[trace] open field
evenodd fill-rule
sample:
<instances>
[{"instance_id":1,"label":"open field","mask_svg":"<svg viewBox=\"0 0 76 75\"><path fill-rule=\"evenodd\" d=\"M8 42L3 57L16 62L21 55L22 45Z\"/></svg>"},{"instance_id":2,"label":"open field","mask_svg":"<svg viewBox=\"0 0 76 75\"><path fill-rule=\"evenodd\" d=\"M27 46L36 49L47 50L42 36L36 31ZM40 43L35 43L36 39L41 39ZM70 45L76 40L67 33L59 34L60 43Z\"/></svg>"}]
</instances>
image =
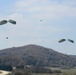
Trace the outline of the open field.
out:
<instances>
[{"instance_id":1,"label":"open field","mask_svg":"<svg viewBox=\"0 0 76 75\"><path fill-rule=\"evenodd\" d=\"M61 70L62 73L54 73L50 74L46 73L34 73L30 75L76 75L76 68L65 69L55 68L50 68L53 70ZM0 70L0 75L7 75L8 73L12 73L10 71L6 71Z\"/></svg>"},{"instance_id":2,"label":"open field","mask_svg":"<svg viewBox=\"0 0 76 75\"><path fill-rule=\"evenodd\" d=\"M55 68L50 68L53 70L61 70L62 73L58 73L48 74L43 73L45 74L41 73L43 74L40 73L36 74L36 73L32 75L76 75L76 68L65 69Z\"/></svg>"}]
</instances>

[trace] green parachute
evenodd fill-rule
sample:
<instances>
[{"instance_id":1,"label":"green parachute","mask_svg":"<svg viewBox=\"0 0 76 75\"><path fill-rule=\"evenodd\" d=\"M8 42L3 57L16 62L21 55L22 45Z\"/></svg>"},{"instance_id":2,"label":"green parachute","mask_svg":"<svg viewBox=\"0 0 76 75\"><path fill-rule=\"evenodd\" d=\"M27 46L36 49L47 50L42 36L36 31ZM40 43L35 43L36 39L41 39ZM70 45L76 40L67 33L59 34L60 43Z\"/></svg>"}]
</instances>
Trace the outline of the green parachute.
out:
<instances>
[{"instance_id":1,"label":"green parachute","mask_svg":"<svg viewBox=\"0 0 76 75\"><path fill-rule=\"evenodd\" d=\"M3 25L9 22L9 23L14 24L16 24L16 21L12 20L7 20L9 21L5 20L1 20L3 21L0 21L0 25Z\"/></svg>"},{"instance_id":2,"label":"green parachute","mask_svg":"<svg viewBox=\"0 0 76 75\"><path fill-rule=\"evenodd\" d=\"M3 25L7 23L7 20L2 20L1 22L0 20L0 25Z\"/></svg>"},{"instance_id":3,"label":"green parachute","mask_svg":"<svg viewBox=\"0 0 76 75\"><path fill-rule=\"evenodd\" d=\"M12 24L16 24L16 21L12 20L8 20L8 22Z\"/></svg>"},{"instance_id":4,"label":"green parachute","mask_svg":"<svg viewBox=\"0 0 76 75\"><path fill-rule=\"evenodd\" d=\"M68 39L69 42L74 43L74 41L70 39Z\"/></svg>"},{"instance_id":5,"label":"green parachute","mask_svg":"<svg viewBox=\"0 0 76 75\"><path fill-rule=\"evenodd\" d=\"M14 24L15 26L16 22L15 20L7 20L9 21L5 20L1 20L0 23L0 25L4 25L8 23ZM8 39L8 37L5 38Z\"/></svg>"},{"instance_id":6,"label":"green parachute","mask_svg":"<svg viewBox=\"0 0 76 75\"><path fill-rule=\"evenodd\" d=\"M58 41L60 43L66 41L66 39L62 39Z\"/></svg>"},{"instance_id":7,"label":"green parachute","mask_svg":"<svg viewBox=\"0 0 76 75\"><path fill-rule=\"evenodd\" d=\"M66 39L60 39L62 40L57 41L60 43L64 42ZM70 43L74 43L74 41L70 39L67 39L67 40L67 41L72 42Z\"/></svg>"}]
</instances>

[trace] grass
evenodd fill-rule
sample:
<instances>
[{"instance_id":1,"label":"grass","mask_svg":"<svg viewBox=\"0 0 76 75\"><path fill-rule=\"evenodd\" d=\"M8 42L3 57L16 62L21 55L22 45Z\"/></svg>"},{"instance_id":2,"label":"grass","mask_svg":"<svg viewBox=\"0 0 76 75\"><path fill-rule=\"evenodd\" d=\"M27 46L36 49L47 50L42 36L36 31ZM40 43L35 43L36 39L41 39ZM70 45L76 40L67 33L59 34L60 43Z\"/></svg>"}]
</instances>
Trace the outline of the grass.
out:
<instances>
[{"instance_id":1,"label":"grass","mask_svg":"<svg viewBox=\"0 0 76 75\"><path fill-rule=\"evenodd\" d=\"M76 75L76 69L72 69L74 68L70 69L61 69L62 73L65 75Z\"/></svg>"},{"instance_id":2,"label":"grass","mask_svg":"<svg viewBox=\"0 0 76 75\"><path fill-rule=\"evenodd\" d=\"M75 68L65 69L55 68L51 68L49 69L56 70L61 70L62 73L54 73L50 74L44 73L35 73L31 75L76 75L76 68L74 69Z\"/></svg>"},{"instance_id":3,"label":"grass","mask_svg":"<svg viewBox=\"0 0 76 75\"><path fill-rule=\"evenodd\" d=\"M31 75L76 75L76 68L70 68L71 69L49 68L53 70L61 70L62 73L52 73L50 74L50 73L49 74L48 73L33 73ZM24 74L22 74L22 72L20 70L21 74L20 75L24 75ZM16 75L19 75L18 73ZM11 75L10 73L9 75ZM25 75L27 75L26 73ZM19 72L19 71L18 72Z\"/></svg>"}]
</instances>

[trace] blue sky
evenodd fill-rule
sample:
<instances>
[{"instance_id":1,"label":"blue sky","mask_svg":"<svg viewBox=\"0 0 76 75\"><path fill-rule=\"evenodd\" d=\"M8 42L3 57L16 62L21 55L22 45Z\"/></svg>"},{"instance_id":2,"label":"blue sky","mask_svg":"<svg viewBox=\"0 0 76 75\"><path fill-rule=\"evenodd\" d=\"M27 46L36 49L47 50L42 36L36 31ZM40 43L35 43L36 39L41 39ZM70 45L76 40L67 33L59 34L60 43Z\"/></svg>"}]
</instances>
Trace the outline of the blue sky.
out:
<instances>
[{"instance_id":1,"label":"blue sky","mask_svg":"<svg viewBox=\"0 0 76 75\"><path fill-rule=\"evenodd\" d=\"M6 19L7 20L12 19L17 21L17 24L15 25L13 25L9 23L5 24L7 25L0 26L0 49L2 49L14 47L22 46L30 44L35 44L43 46L49 48L51 48L59 52L63 53L72 54L76 55L76 4L76 0L4 0L6 1L0 0L0 20ZM59 40L63 38L68 39L73 39L75 42L74 44L71 43L67 41L62 43L58 43L58 39ZM6 37L10 38L7 41ZM40 21L41 19L42 21L42 22Z\"/></svg>"}]
</instances>

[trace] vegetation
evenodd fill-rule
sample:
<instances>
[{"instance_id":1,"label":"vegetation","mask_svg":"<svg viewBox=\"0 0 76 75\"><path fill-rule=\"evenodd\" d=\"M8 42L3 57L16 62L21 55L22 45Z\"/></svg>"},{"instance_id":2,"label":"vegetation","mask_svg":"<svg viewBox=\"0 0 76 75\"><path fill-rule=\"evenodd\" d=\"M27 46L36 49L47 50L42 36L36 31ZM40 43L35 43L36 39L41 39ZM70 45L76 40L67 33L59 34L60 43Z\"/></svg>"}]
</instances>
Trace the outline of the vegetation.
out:
<instances>
[{"instance_id":1,"label":"vegetation","mask_svg":"<svg viewBox=\"0 0 76 75\"><path fill-rule=\"evenodd\" d=\"M7 74L9 75L32 75L29 71L23 70L13 70L12 73Z\"/></svg>"},{"instance_id":2,"label":"vegetation","mask_svg":"<svg viewBox=\"0 0 76 75\"><path fill-rule=\"evenodd\" d=\"M52 72L54 70L59 70L63 72L61 73L33 73L28 70L19 69L13 70L11 74L8 75L76 75L76 68L74 69L75 68L65 69L55 68L57 69L53 68ZM51 69L52 69L52 68L51 67Z\"/></svg>"},{"instance_id":3,"label":"vegetation","mask_svg":"<svg viewBox=\"0 0 76 75\"><path fill-rule=\"evenodd\" d=\"M12 71L13 68L11 67L13 66L5 65L0 65L0 70Z\"/></svg>"},{"instance_id":4,"label":"vegetation","mask_svg":"<svg viewBox=\"0 0 76 75\"><path fill-rule=\"evenodd\" d=\"M28 46L19 47L15 47L2 50L0 50L0 69L5 70L11 69L12 70L11 66L12 68L12 66L16 67L16 70L13 70L11 74L8 75L76 75L76 69L74 69L76 66L76 56L63 54L55 51L51 49L45 48L41 46L33 45L26 45ZM9 66L10 64L10 68Z\"/></svg>"},{"instance_id":5,"label":"vegetation","mask_svg":"<svg viewBox=\"0 0 76 75\"><path fill-rule=\"evenodd\" d=\"M8 65L15 66L24 65L22 66L26 65L30 65L44 67L48 66L53 67L66 67L64 66L71 67L75 67L76 65L76 58L73 56L68 55L57 52L51 49L46 48L41 46L33 45L25 45L27 46L19 47L15 47L2 50L0 50L0 65Z\"/></svg>"},{"instance_id":6,"label":"vegetation","mask_svg":"<svg viewBox=\"0 0 76 75\"><path fill-rule=\"evenodd\" d=\"M28 70L18 69L17 70L13 70L12 73L7 74L10 75L28 75L41 74L56 74L51 71L52 72L49 72L45 71L48 73L46 73L43 71L44 69L40 71L41 70L37 70L37 71L38 72L34 73ZM56 73L59 74L61 73Z\"/></svg>"}]
</instances>

